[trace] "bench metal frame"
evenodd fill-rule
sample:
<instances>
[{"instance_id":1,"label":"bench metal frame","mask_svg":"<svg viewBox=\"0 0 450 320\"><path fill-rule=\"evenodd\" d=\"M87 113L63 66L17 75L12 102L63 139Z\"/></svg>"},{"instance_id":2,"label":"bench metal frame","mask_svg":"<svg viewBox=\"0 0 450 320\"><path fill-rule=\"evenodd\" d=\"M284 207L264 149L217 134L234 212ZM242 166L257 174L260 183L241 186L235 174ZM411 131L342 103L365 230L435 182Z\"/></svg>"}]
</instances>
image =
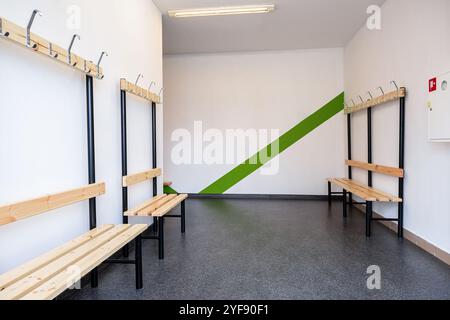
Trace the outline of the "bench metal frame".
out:
<instances>
[{"instance_id":1,"label":"bench metal frame","mask_svg":"<svg viewBox=\"0 0 450 320\"><path fill-rule=\"evenodd\" d=\"M92 184L96 182L95 165L95 143L94 98L94 94L93 77L87 74L86 79L87 114L88 160L88 167L89 183ZM135 238L135 260L121 260L109 259L104 262L106 264L110 263L119 264L135 264L136 282L136 289L143 289L142 260L142 236L140 235ZM90 230L97 228L96 207L96 198L89 199L89 212ZM98 267L90 273L91 287L94 288L98 288Z\"/></svg>"},{"instance_id":2,"label":"bench metal frame","mask_svg":"<svg viewBox=\"0 0 450 320\"><path fill-rule=\"evenodd\" d=\"M151 134L152 144L152 168L157 170L157 103L160 103L160 98L149 91L132 84L124 79L121 79L121 146L122 168L122 178L126 177L128 173L127 131L127 92L131 93L137 96L145 99L151 102L152 124L152 130ZM164 259L164 224L165 218L181 218L181 232L185 234L185 200L181 204L181 215L167 215L153 218L152 234L148 235L148 234L142 236L142 239L154 240L158 240L158 252L160 261ZM123 223L128 223L129 217L124 214L129 209L128 198L128 186L122 186L122 199ZM157 177L152 177L153 187L153 197L156 197L158 193L157 186ZM123 250L123 256L128 257L129 253L128 245Z\"/></svg>"},{"instance_id":3,"label":"bench metal frame","mask_svg":"<svg viewBox=\"0 0 450 320\"><path fill-rule=\"evenodd\" d=\"M375 106L398 98L399 102L399 168L404 170L405 162L405 112L406 92L406 88L401 88L395 92L383 96L380 100L373 103L365 102L360 105L346 110L347 116L347 132L348 160L352 160L352 113L365 109L367 110L367 115L368 163L373 164L373 151L372 136L373 132L372 121L372 110ZM348 205L362 204L366 204L366 236L370 237L372 233L372 221L393 221L398 223L398 237L403 239L404 233L404 176L398 178L398 197L402 199L398 204L398 217L394 219L382 218L373 218L373 201L359 202L353 202L353 194L348 192L344 189L342 193L338 192L332 192L331 182L328 182L328 199L330 206L332 201L332 195L343 195L343 217L347 218L347 209ZM373 172L368 170L368 186L373 188ZM348 178L352 180L353 174L353 170L352 166L348 166Z\"/></svg>"}]
</instances>

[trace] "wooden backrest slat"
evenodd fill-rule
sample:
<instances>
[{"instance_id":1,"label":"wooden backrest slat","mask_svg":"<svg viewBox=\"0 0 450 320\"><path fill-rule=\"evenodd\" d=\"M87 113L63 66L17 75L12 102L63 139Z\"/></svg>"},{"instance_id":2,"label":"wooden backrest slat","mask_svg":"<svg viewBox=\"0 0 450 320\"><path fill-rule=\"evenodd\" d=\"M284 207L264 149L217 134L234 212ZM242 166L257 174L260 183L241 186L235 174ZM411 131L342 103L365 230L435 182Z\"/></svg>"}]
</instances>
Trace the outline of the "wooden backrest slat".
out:
<instances>
[{"instance_id":1,"label":"wooden backrest slat","mask_svg":"<svg viewBox=\"0 0 450 320\"><path fill-rule=\"evenodd\" d=\"M365 170L395 177L402 178L404 177L404 170L400 168L389 167L376 164L372 164L358 161L351 160L347 160L346 163L347 166L353 167Z\"/></svg>"},{"instance_id":2,"label":"wooden backrest slat","mask_svg":"<svg viewBox=\"0 0 450 320\"><path fill-rule=\"evenodd\" d=\"M162 172L163 171L159 168L155 169L154 169L135 174L123 177L123 187L127 187L152 179L156 177L161 176Z\"/></svg>"},{"instance_id":3,"label":"wooden backrest slat","mask_svg":"<svg viewBox=\"0 0 450 320\"><path fill-rule=\"evenodd\" d=\"M99 196L105 193L105 183L97 183L56 194L48 195L38 198L20 202L0 207L0 225L3 225L27 218L49 211Z\"/></svg>"}]
</instances>

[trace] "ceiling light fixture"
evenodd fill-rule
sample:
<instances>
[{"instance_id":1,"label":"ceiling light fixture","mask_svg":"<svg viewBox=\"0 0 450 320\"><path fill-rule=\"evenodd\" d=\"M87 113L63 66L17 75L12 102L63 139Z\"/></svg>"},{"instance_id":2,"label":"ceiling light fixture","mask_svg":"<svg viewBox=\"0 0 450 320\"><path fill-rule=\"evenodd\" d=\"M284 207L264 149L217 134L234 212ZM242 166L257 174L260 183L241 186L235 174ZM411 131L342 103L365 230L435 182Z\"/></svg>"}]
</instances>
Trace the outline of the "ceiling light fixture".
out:
<instances>
[{"instance_id":1,"label":"ceiling light fixture","mask_svg":"<svg viewBox=\"0 0 450 320\"><path fill-rule=\"evenodd\" d=\"M232 15L249 14L265 13L269 13L275 10L275 5L259 5L255 6L238 6L228 7L208 8L173 10L168 11L169 16L179 18L193 17L216 16Z\"/></svg>"}]
</instances>

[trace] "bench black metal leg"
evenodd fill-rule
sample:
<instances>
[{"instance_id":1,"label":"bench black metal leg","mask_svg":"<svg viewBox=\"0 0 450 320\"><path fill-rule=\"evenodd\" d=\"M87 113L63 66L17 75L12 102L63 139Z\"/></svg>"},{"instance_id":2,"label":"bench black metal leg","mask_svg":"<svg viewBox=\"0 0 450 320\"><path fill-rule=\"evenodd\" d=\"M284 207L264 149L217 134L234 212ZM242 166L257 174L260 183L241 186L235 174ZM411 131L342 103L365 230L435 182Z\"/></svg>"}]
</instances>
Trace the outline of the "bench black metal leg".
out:
<instances>
[{"instance_id":1,"label":"bench black metal leg","mask_svg":"<svg viewBox=\"0 0 450 320\"><path fill-rule=\"evenodd\" d=\"M372 202L368 201L367 203L366 201L366 236L369 237L371 236L372 215L373 214L372 209Z\"/></svg>"},{"instance_id":2,"label":"bench black metal leg","mask_svg":"<svg viewBox=\"0 0 450 320\"><path fill-rule=\"evenodd\" d=\"M398 214L398 236L399 238L403 238L404 237L403 220L403 211L404 207L403 203L399 203Z\"/></svg>"},{"instance_id":3,"label":"bench black metal leg","mask_svg":"<svg viewBox=\"0 0 450 320\"><path fill-rule=\"evenodd\" d=\"M98 268L96 268L92 270L90 274L91 286L93 288L97 288L98 286Z\"/></svg>"},{"instance_id":4,"label":"bench black metal leg","mask_svg":"<svg viewBox=\"0 0 450 320\"><path fill-rule=\"evenodd\" d=\"M185 202L184 200L181 204L181 233L185 234Z\"/></svg>"},{"instance_id":5,"label":"bench black metal leg","mask_svg":"<svg viewBox=\"0 0 450 320\"><path fill-rule=\"evenodd\" d=\"M157 233L158 231L158 218L154 218L153 220L153 224L152 227L153 233Z\"/></svg>"},{"instance_id":6,"label":"bench black metal leg","mask_svg":"<svg viewBox=\"0 0 450 320\"><path fill-rule=\"evenodd\" d=\"M347 218L347 191L345 190L343 190L343 217L346 218Z\"/></svg>"},{"instance_id":7,"label":"bench black metal leg","mask_svg":"<svg viewBox=\"0 0 450 320\"><path fill-rule=\"evenodd\" d=\"M328 182L328 203L330 207L332 204L332 196L331 192L332 192L331 186L331 182Z\"/></svg>"},{"instance_id":8,"label":"bench black metal leg","mask_svg":"<svg viewBox=\"0 0 450 320\"><path fill-rule=\"evenodd\" d=\"M143 270L142 263L142 238L140 234L135 240L135 263L136 283L136 289L139 289L138 290L143 288L143 279L142 268Z\"/></svg>"},{"instance_id":9,"label":"bench black metal leg","mask_svg":"<svg viewBox=\"0 0 450 320\"><path fill-rule=\"evenodd\" d=\"M159 251L159 259L162 260L164 259L164 217L159 217L161 218L158 218L158 233Z\"/></svg>"}]
</instances>

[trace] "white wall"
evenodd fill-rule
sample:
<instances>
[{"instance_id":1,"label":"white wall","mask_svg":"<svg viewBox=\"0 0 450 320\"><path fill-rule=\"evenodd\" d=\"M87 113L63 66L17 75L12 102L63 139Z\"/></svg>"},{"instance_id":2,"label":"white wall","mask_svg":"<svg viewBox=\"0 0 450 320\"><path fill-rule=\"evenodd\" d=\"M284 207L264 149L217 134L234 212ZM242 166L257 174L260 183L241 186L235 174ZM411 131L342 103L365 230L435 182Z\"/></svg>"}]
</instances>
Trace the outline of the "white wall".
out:
<instances>
[{"instance_id":1,"label":"white wall","mask_svg":"<svg viewBox=\"0 0 450 320\"><path fill-rule=\"evenodd\" d=\"M203 121L204 130L212 128L220 129L224 134L226 129L277 129L283 134L343 91L343 49L338 49L238 53L234 54L170 55L164 57L165 101L164 135L165 141L165 179L174 182L173 187L179 192L197 193L238 165L175 165L171 158L171 152L176 143L171 141L173 131L180 128L187 128L192 134L195 121ZM262 176L259 170L228 191L233 194L326 194L326 177L345 173L342 166L344 159L344 142L343 123L339 117L335 117L280 156L280 172L274 176Z\"/></svg>"},{"instance_id":2,"label":"white wall","mask_svg":"<svg viewBox=\"0 0 450 320\"><path fill-rule=\"evenodd\" d=\"M370 31L363 27L345 49L345 86L347 99L366 93L368 89L376 92L376 87L382 85L386 90L390 88L389 81L396 80L399 85L406 86L408 90L406 109L406 169L405 192L405 227L421 237L450 253L450 165L450 144L434 144L427 141L427 109L428 79L450 70L450 2L446 0L388 0L382 8L382 31ZM379 108L373 111L374 149L374 162L398 167L398 104L393 103ZM367 161L366 130L366 114L363 112L354 116L354 159ZM390 192L397 192L396 180L376 175L374 179L375 186ZM376 205L375 210L387 216L396 216L395 205ZM366 181L366 174L358 173L355 177Z\"/></svg>"},{"instance_id":3,"label":"white wall","mask_svg":"<svg viewBox=\"0 0 450 320\"><path fill-rule=\"evenodd\" d=\"M5 204L77 187L87 184L86 110L85 83L84 75L57 63L0 39L0 152L0 203ZM80 0L0 0L0 11L2 16L25 27L33 9L37 8L44 12L44 17L37 17L33 28L34 32L62 46L68 46L73 33L80 33L82 40L75 43L74 52L96 62L102 50L109 51L109 57L104 60L103 66L106 76L104 80L94 82L97 180L107 182L107 194L97 199L98 224L121 222L120 104L119 78L126 77L133 81L139 72L146 75L144 86L152 79L162 86L162 49L161 14L150 0L98 0L94 1ZM87 201L13 224L0 227L0 273L77 236L89 230ZM151 109L146 102L130 96L128 100L129 116L129 165L130 173L151 168ZM66 26L67 15L66 10L72 3L82 8L82 30L69 30ZM151 183L131 190L130 205L134 205L151 195ZM162 150L162 113L159 107L159 149ZM162 151L158 162L162 165Z\"/></svg>"}]
</instances>

